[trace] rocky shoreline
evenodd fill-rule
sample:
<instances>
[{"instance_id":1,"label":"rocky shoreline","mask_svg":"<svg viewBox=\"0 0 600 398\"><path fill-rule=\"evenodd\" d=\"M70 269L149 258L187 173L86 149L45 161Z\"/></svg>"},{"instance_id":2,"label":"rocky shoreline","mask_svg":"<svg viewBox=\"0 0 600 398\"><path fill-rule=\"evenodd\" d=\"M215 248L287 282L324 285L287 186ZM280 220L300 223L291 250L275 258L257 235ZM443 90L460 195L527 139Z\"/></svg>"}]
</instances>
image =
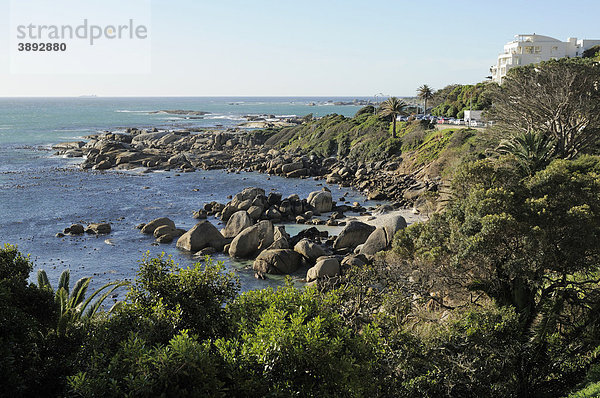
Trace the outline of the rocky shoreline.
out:
<instances>
[{"instance_id":1,"label":"rocky shoreline","mask_svg":"<svg viewBox=\"0 0 600 398\"><path fill-rule=\"evenodd\" d=\"M395 208L417 208L424 203L423 194L438 189L439 181L417 180L416 173L406 174L399 170L399 161L395 160L354 163L346 159L328 158L289 152L265 145L266 136L253 132L202 131L204 132L144 130L130 128L122 132L110 132L89 136L87 142L83 141L61 143L52 146L58 156L85 158L81 165L82 169L107 170L111 169L126 170L142 168L147 172L158 170L176 170L182 172L192 172L198 169L225 169L231 172L252 171L292 178L307 178L324 179L329 183L354 188L364 193L369 199L392 201Z\"/></svg>"},{"instance_id":2,"label":"rocky shoreline","mask_svg":"<svg viewBox=\"0 0 600 398\"><path fill-rule=\"evenodd\" d=\"M387 216L379 218L377 227L359 220L355 217L344 217L346 211L367 216L372 215L356 202L352 207L344 204L337 205L333 200L331 192L324 186L321 191L311 192L305 200L295 194L283 199L281 194L272 192L267 195L263 189L251 186L233 196L231 200L225 204L215 202L207 203L193 215L202 220L187 231L176 227L173 221L165 216L137 226L143 234L153 235L157 244L167 244L176 240L176 247L200 257L217 253L224 253L235 259L253 259L253 269L257 278L264 279L266 274L292 274L305 267L306 273L304 281L310 283L325 279L337 277L347 267L369 263L377 252L391 248L393 234L407 226L405 218L390 206L380 206L379 212ZM325 224L345 226L337 236L330 236L328 231L319 230L314 226L303 229L293 237L289 235L284 226L275 224L295 219L297 223L319 225ZM226 226L220 230L206 218L215 217ZM329 216L327 222L318 216Z\"/></svg>"}]
</instances>

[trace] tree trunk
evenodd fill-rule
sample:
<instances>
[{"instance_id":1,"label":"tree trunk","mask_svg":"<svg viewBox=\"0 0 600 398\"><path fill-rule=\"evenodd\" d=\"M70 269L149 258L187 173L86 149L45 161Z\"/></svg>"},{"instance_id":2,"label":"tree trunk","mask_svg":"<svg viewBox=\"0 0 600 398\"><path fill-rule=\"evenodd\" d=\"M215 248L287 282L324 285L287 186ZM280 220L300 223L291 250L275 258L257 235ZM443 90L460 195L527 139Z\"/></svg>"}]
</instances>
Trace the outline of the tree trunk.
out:
<instances>
[{"instance_id":1,"label":"tree trunk","mask_svg":"<svg viewBox=\"0 0 600 398\"><path fill-rule=\"evenodd\" d=\"M393 119L393 125L392 138L396 138L396 115L392 115Z\"/></svg>"}]
</instances>

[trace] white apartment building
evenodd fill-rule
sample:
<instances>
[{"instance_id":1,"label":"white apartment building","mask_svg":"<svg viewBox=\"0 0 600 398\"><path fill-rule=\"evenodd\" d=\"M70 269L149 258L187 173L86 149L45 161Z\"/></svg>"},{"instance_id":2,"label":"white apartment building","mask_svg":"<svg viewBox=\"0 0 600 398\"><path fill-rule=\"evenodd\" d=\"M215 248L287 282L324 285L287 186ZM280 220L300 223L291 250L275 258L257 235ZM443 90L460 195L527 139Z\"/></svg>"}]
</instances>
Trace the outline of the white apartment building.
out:
<instances>
[{"instance_id":1,"label":"white apartment building","mask_svg":"<svg viewBox=\"0 0 600 398\"><path fill-rule=\"evenodd\" d=\"M504 45L504 52L498 56L497 64L491 67L490 71L494 82L501 83L510 68L517 66L527 65L544 61L566 57L581 57L584 51L596 45L600 45L600 40L593 40L572 38L568 38L566 43L551 37L533 34L521 34L515 36L514 40Z\"/></svg>"}]
</instances>

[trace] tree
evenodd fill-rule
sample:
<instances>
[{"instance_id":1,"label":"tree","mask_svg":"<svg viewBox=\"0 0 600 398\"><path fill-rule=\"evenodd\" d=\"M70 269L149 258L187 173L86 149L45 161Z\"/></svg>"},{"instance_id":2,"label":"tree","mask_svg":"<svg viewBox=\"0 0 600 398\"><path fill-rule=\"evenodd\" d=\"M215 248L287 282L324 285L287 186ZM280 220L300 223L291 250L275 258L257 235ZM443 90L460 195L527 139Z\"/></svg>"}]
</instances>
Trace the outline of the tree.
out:
<instances>
[{"instance_id":1,"label":"tree","mask_svg":"<svg viewBox=\"0 0 600 398\"><path fill-rule=\"evenodd\" d=\"M405 109L408 105L404 101L399 99L396 97L391 97L384 101L381 105L379 112L380 115L384 116L388 116L392 118L393 127L392 134L392 138L396 138L396 120L398 116L404 114Z\"/></svg>"},{"instance_id":2,"label":"tree","mask_svg":"<svg viewBox=\"0 0 600 398\"><path fill-rule=\"evenodd\" d=\"M433 91L428 85L424 84L418 88L417 94L418 98L422 99L424 102L424 109L423 113L426 114L427 112L427 101L433 98Z\"/></svg>"},{"instance_id":3,"label":"tree","mask_svg":"<svg viewBox=\"0 0 600 398\"><path fill-rule=\"evenodd\" d=\"M457 293L464 289L463 299L469 300L469 291L488 296L498 307L509 307L516 312L519 322L518 338L514 341L520 348L514 365L518 396L561 396L577 381L592 363L600 334L600 321L595 314L600 308L600 196L600 157L583 156L575 160L555 160L545 169L525 178L508 159L478 161L466 167L454 182L455 201L442 213L434 215L428 223L409 228L401 233L396 242L396 251L430 275L435 281L437 290L459 297Z\"/></svg>"},{"instance_id":4,"label":"tree","mask_svg":"<svg viewBox=\"0 0 600 398\"><path fill-rule=\"evenodd\" d=\"M108 283L99 288L87 299L84 299L91 280L91 276L79 279L71 291L69 286L70 276L70 270L64 270L61 274L58 286L54 296L55 302L58 306L58 320L56 331L58 335L64 335L69 327L75 322L91 318L95 315L109 295L117 289L130 283L125 281L120 282L118 281ZM52 287L44 270L38 270L38 288L53 291ZM92 300L105 290L105 292L92 304ZM115 307L109 309L109 314Z\"/></svg>"},{"instance_id":5,"label":"tree","mask_svg":"<svg viewBox=\"0 0 600 398\"><path fill-rule=\"evenodd\" d=\"M550 155L552 147L552 143L550 139L542 133L532 132L525 132L508 139L501 142L497 149L500 154L508 154L512 155L516 158L521 169L528 175L532 175L546 167L550 161Z\"/></svg>"},{"instance_id":6,"label":"tree","mask_svg":"<svg viewBox=\"0 0 600 398\"><path fill-rule=\"evenodd\" d=\"M596 143L600 132L600 64L590 59L570 59L564 58L511 69L508 73L504 83L496 89L493 106L488 115L502 130L517 133L526 133L541 132L553 140L552 157L572 159Z\"/></svg>"}]
</instances>

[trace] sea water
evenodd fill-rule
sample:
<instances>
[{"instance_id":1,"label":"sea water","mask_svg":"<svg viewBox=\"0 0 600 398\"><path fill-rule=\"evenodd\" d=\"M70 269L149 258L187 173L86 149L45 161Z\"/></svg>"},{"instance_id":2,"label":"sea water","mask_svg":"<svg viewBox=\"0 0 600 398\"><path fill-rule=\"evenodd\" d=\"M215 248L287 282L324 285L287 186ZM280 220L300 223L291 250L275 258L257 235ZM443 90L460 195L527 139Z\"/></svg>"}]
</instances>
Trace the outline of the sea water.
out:
<instances>
[{"instance_id":1,"label":"sea water","mask_svg":"<svg viewBox=\"0 0 600 398\"><path fill-rule=\"evenodd\" d=\"M303 199L312 191L321 189L324 182L311 179L288 179L256 173L229 174L224 170L198 171L193 173L161 172L148 173L109 171L81 171L77 165L82 159L66 159L55 155L50 146L59 142L78 140L89 134L126 127L159 128L233 127L244 120L241 116L253 114L293 115L302 116L311 112L316 116L335 113L351 116L361 107L355 106L337 106L327 103L325 98L110 98L0 99L0 243L18 244L19 250L30 255L36 270L45 269L54 285L63 269L70 269L73 281L85 276L93 276L92 288L114 280L133 279L143 256L148 252L152 257L164 252L184 267L200 260L174 247L174 243L155 246L153 237L141 234L135 225L160 217L170 217L179 228L189 229L197 222L191 214L205 203L215 201L226 203L228 195L233 195L246 187L261 187L268 193L272 191L280 192L284 197L296 193ZM254 279L250 261L235 261L222 254L214 255L215 261L223 261L227 269L236 272L244 290L280 284L282 277L272 277L264 281ZM102 222L112 223L112 233L100 236L88 235L58 238L54 235L74 223ZM348 201L371 205L360 192L329 185L335 201L345 194ZM178 109L212 112L199 119L189 119L184 116L149 113L153 111ZM288 223L286 230L292 235L307 227ZM318 226L336 235L341 228ZM217 219L209 218L219 229L224 227ZM331 98L334 102L352 100L347 98Z\"/></svg>"}]
</instances>

